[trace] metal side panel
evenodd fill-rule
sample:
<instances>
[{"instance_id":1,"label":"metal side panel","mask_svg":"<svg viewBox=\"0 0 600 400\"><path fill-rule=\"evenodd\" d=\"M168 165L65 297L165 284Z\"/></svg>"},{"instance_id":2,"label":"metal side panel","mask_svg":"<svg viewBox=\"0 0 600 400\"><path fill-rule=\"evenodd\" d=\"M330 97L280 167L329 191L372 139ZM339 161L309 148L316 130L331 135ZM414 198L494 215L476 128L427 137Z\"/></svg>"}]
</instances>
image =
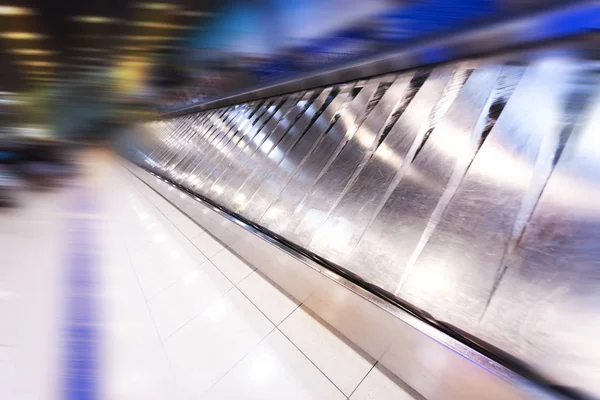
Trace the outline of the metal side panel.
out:
<instances>
[{"instance_id":1,"label":"metal side panel","mask_svg":"<svg viewBox=\"0 0 600 400\"><path fill-rule=\"evenodd\" d=\"M535 384L525 379L403 311L375 297L348 281L324 269L290 249L279 245L268 237L246 225L231 218L218 209L186 194L136 166L127 163L127 168L148 185L191 217L212 235L256 268L257 272L286 291L309 310L332 326L335 330L391 371L408 386L428 400L490 400L563 398L556 393Z\"/></svg>"},{"instance_id":2,"label":"metal side panel","mask_svg":"<svg viewBox=\"0 0 600 400\"><path fill-rule=\"evenodd\" d=\"M551 163L561 129L557 117L563 114L561 99L565 93L572 70L568 64L557 61L532 65L524 74L496 124L483 144L437 226L413 264L405 267L397 281L396 294L439 319L466 331L476 331L494 286L504 255L515 232L522 207L528 208L527 199L529 191L534 190L535 199L541 189L536 184L536 173L546 173L537 167Z\"/></svg>"},{"instance_id":3,"label":"metal side panel","mask_svg":"<svg viewBox=\"0 0 600 400\"><path fill-rule=\"evenodd\" d=\"M487 65L475 70L464 82L462 75L457 83L457 74L447 70L433 71L388 137L390 146L384 149L382 163L389 161L386 155L392 154L400 158L388 173L389 178L380 189L369 192L364 192L366 196L373 196L378 193L377 203L373 204L371 209L365 208L355 221L364 224L356 231L352 230L351 220L347 216L343 234L337 233L335 242L330 242L326 254L336 260L339 256L348 261L348 267L368 281L380 285L390 292L394 292L410 256L447 186L453 173L457 161L463 157L472 158L474 151L471 138L482 132L473 132L479 122L498 79L501 67L497 65ZM448 104L446 113L435 121L434 116L443 102ZM341 227L332 224L324 227L341 233ZM338 224L343 223L343 214L337 214Z\"/></svg>"},{"instance_id":4,"label":"metal side panel","mask_svg":"<svg viewBox=\"0 0 600 400\"><path fill-rule=\"evenodd\" d=\"M192 124L191 129L196 132L195 136L190 140L189 149L186 153L184 159L178 164L177 168L182 171L186 172L198 153L202 147L201 147L215 130L214 127L223 119L227 122L228 110L219 110L213 113L207 112L196 122Z\"/></svg>"},{"instance_id":5,"label":"metal side panel","mask_svg":"<svg viewBox=\"0 0 600 400\"><path fill-rule=\"evenodd\" d=\"M335 117L341 110L349 96L352 86L348 85L344 85L339 89L339 93L330 94L331 97L335 96L322 112L322 113L305 132L288 152L275 171L261 187L255 196L261 199L262 208L257 210L257 214L264 213L277 197L294 174L303 164L310 152L320 144L321 140L331 125ZM269 221L274 220L267 214L258 220L266 227L269 228Z\"/></svg>"},{"instance_id":6,"label":"metal side panel","mask_svg":"<svg viewBox=\"0 0 600 400\"><path fill-rule=\"evenodd\" d=\"M339 117L319 145L308 157L306 161L282 191L271 207L269 211L278 217L271 222L271 229L278 232L287 237L292 237L291 230L296 225L300 217L304 202L316 182L320 178L322 171L326 170L326 166L330 164L346 139L352 134L366 112L369 100L374 94L379 83L375 78L366 82L358 82L354 90L361 90L340 113Z\"/></svg>"},{"instance_id":7,"label":"metal side panel","mask_svg":"<svg viewBox=\"0 0 600 400\"><path fill-rule=\"evenodd\" d=\"M207 128L203 126L202 128L207 133L201 137L200 137L195 147L185 168L188 178L188 183L194 183L193 171L197 168L200 163L212 148L212 146L222 140L239 118L242 118L243 113L251 111L248 107L235 106L230 108L221 116L217 116L216 121L212 125Z\"/></svg>"},{"instance_id":8,"label":"metal side panel","mask_svg":"<svg viewBox=\"0 0 600 400\"><path fill-rule=\"evenodd\" d=\"M289 113L289 114L282 119L272 133L252 159L244 174L240 174L240 178L236 182L242 182L238 185L230 184L229 195L225 200L226 204L230 205L232 209L237 211L245 205L245 201L249 193L253 193L274 163L270 161L271 154L280 152L277 148L284 139L293 125L303 114L310 105L318 92L316 91L309 91L304 93Z\"/></svg>"},{"instance_id":9,"label":"metal side panel","mask_svg":"<svg viewBox=\"0 0 600 400\"><path fill-rule=\"evenodd\" d=\"M189 151L184 154L186 160L182 160L183 165L173 165L167 160L163 160L164 169L169 168L172 172L177 166L177 170L188 165L194 158L200 150L199 144L203 143L206 136L211 134L221 125L221 119L227 119L227 110L216 110L212 112L205 112L206 116L196 123L193 123L190 127L191 130L196 132L196 136L192 140ZM173 137L173 141L180 140L177 134Z\"/></svg>"},{"instance_id":10,"label":"metal side panel","mask_svg":"<svg viewBox=\"0 0 600 400\"><path fill-rule=\"evenodd\" d=\"M244 155L243 159L234 159L228 171L222 175L216 183L220 185L223 189L223 197L226 198L234 194L241 184L247 175L248 171L251 171L256 164L256 160L260 159L262 154L265 154L261 150L267 141L271 140L279 126L284 124L283 120L287 119L297 103L301 96L295 95L285 97L282 105L273 117L267 121L266 125L262 129L253 142L250 143L244 150Z\"/></svg>"},{"instance_id":11,"label":"metal side panel","mask_svg":"<svg viewBox=\"0 0 600 400\"><path fill-rule=\"evenodd\" d=\"M392 111L401 99L407 88L411 76L403 76L398 78L392 77L389 87L385 82L380 82L380 99L374 106L367 108L368 116L356 131L342 146L343 146L332 161L321 174L307 198L303 212L305 216L296 228L294 238L300 245L307 245L311 240L315 230L320 226L345 190L346 186L351 180L354 174L360 167L368 149L372 146ZM325 195L326 190L330 195Z\"/></svg>"},{"instance_id":12,"label":"metal side panel","mask_svg":"<svg viewBox=\"0 0 600 400\"><path fill-rule=\"evenodd\" d=\"M348 82L348 93L332 85L294 94L292 99L272 98L201 113L192 117L150 122L127 144L129 157L218 208L244 221L243 227L227 218L213 218L207 227L212 232L234 232L246 246L237 245L236 251L257 266L269 264L268 249L242 231L255 229L311 258L311 268L326 277L348 279L379 298L404 309L511 368L552 383L558 390L577 398L580 393L600 397L600 388L594 378L600 366L600 353L594 346L600 315L595 287L600 253L594 250L597 221L595 207L598 170L593 132L598 123L599 82L596 41L559 44L425 69L373 77L361 82ZM297 298L316 308L329 308L329 298L308 302L312 292L289 286ZM187 202L185 211L194 218L203 218L196 200ZM364 342L372 355L393 345L387 341L385 346ZM267 272L281 281L286 273L273 267ZM323 312L335 321L335 313ZM425 396L426 386L417 389Z\"/></svg>"},{"instance_id":13,"label":"metal side panel","mask_svg":"<svg viewBox=\"0 0 600 400\"><path fill-rule=\"evenodd\" d=\"M600 393L600 367L598 361L600 350L600 296L600 170L598 125L600 127L600 95L597 75L585 85L596 92L591 102L580 99L585 107L583 121L574 121L575 127L517 246L504 265L506 272L499 284L480 323L479 331L482 338L503 349L514 352L519 357L551 376L560 376L566 386L585 387L590 395Z\"/></svg>"},{"instance_id":14,"label":"metal side panel","mask_svg":"<svg viewBox=\"0 0 600 400\"><path fill-rule=\"evenodd\" d=\"M321 112L328 107L331 93L333 88L329 87L322 90L311 106L292 126L278 146L276 154L272 153L268 158L275 164L258 188L248 199L242 213L254 220L259 220L265 208L270 202L270 196L271 190L277 190L273 187L286 175L284 166L283 165L299 141L301 141Z\"/></svg>"},{"instance_id":15,"label":"metal side panel","mask_svg":"<svg viewBox=\"0 0 600 400\"><path fill-rule=\"evenodd\" d=\"M330 88L325 88L327 89L315 91L305 103L308 106L290 126L280 140L269 152L267 156L261 164L247 180L237 193L236 198L238 202L237 210L242 213L248 215L253 212L246 209L253 206L249 204L249 201L258 190L263 183L266 182L271 174L277 167L291 146L298 140L327 99Z\"/></svg>"},{"instance_id":16,"label":"metal side panel","mask_svg":"<svg viewBox=\"0 0 600 400\"><path fill-rule=\"evenodd\" d=\"M229 166L233 160L239 157L245 147L251 142L264 126L273 116L277 108L276 101L272 101L262 115L259 115L244 132L236 143L232 146L230 151L223 154L223 158L214 166L213 170L206 179L203 186L207 194L211 193L222 193L221 185L216 185L213 190L213 185Z\"/></svg>"},{"instance_id":17,"label":"metal side panel","mask_svg":"<svg viewBox=\"0 0 600 400\"><path fill-rule=\"evenodd\" d=\"M221 151L237 133L247 125L253 112L259 107L256 103L237 110L232 110L232 117L227 124L224 124L221 128L217 130L217 134L208 142L203 153L198 155L197 161L191 170L189 175L195 175L195 179L189 183L192 187L197 188L201 185L206 174L210 172L210 168L213 164L213 160L219 155Z\"/></svg>"},{"instance_id":18,"label":"metal side panel","mask_svg":"<svg viewBox=\"0 0 600 400\"><path fill-rule=\"evenodd\" d=\"M235 173L240 165L244 166L248 164L251 158L270 133L283 114L290 108L292 104L286 97L275 99L272 112L256 127L256 134L248 140L243 142L237 156L228 158L228 164L218 178L213 182L213 186L217 185L223 188L226 186L231 176L235 175Z\"/></svg>"}]
</instances>

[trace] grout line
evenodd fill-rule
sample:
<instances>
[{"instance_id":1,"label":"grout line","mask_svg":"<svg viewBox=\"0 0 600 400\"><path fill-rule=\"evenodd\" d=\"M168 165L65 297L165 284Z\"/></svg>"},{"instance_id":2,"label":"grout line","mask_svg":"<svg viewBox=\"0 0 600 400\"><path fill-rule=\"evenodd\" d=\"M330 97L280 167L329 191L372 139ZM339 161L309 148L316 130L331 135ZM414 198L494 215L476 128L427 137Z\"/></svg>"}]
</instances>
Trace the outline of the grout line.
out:
<instances>
[{"instance_id":1,"label":"grout line","mask_svg":"<svg viewBox=\"0 0 600 400\"><path fill-rule=\"evenodd\" d=\"M276 325L255 303L250 300L243 291L239 289L237 285L238 285L254 272L258 270L253 268L253 271L247 276L235 285L217 266L217 268L234 286L231 288L220 297L223 297L228 293L234 288L238 290L271 324L275 327L260 341L254 346L235 364L208 389L207 389L205 393L209 391L224 377L236 366L261 343L265 339L275 330L277 330L295 347L296 347L301 354L320 372L324 375L329 382L346 398L348 398L344 392L321 370L299 347L288 337L287 337L279 327L289 317L297 311L305 302L299 302L296 308L285 317L280 323ZM198 313L192 318L187 322L166 338L165 341L170 339L172 336L197 317ZM223 249L219 250L216 254L209 258L208 259L210 260L218 254L224 250L229 248L219 241L223 245ZM150 188L154 193L163 198L160 194L141 180L140 180L143 184ZM184 215L186 214L176 206L172 205ZM203 229L206 233L210 235L211 234ZM160 209L159 208L159 212L164 215ZM362 382L362 379L357 386ZM152 205L158 209L154 204ZM237 254L234 251L233 254ZM363 381L366 376L363 377ZM371 369L374 367L372 365ZM356 390L356 388L352 391ZM376 363L372 364L375 365Z\"/></svg>"},{"instance_id":2,"label":"grout line","mask_svg":"<svg viewBox=\"0 0 600 400\"><path fill-rule=\"evenodd\" d=\"M349 400L351 397L361 385L374 368L378 365L379 361L376 361L365 375L360 381L358 384L353 390L348 397Z\"/></svg>"},{"instance_id":3,"label":"grout line","mask_svg":"<svg viewBox=\"0 0 600 400\"><path fill-rule=\"evenodd\" d=\"M147 308L157 335L163 349L166 358L170 367L170 361L163 341L159 331L153 314L149 306L148 301L144 295L142 287L137 273L134 268L129 249L128 249L126 245L126 250L129 261L130 266L136 278L138 285Z\"/></svg>"},{"instance_id":4,"label":"grout line","mask_svg":"<svg viewBox=\"0 0 600 400\"><path fill-rule=\"evenodd\" d=\"M181 330L195 319L205 310L201 310L192 316L189 320L184 323L172 333L163 340L167 341L178 332ZM214 299L214 301L217 301L221 299L227 295L236 287L232 286L217 298Z\"/></svg>"},{"instance_id":5,"label":"grout line","mask_svg":"<svg viewBox=\"0 0 600 400\"><path fill-rule=\"evenodd\" d=\"M229 248L225 244L220 241L213 236L205 229L188 216L185 212L163 196L145 182L138 177L130 171L125 168L124 166L120 165L122 169L123 169L135 179L136 179L143 185L147 188L154 194L165 201L170 205L182 215L184 216L197 226L202 232L206 233L223 246L223 248ZM203 233L200 233L192 238L190 238L182 232L168 216L150 200L147 195L140 190L136 188L152 205L155 208L195 247L201 253L208 259L211 259L193 244L192 239L195 239ZM223 249L219 250L220 253Z\"/></svg>"},{"instance_id":6,"label":"grout line","mask_svg":"<svg viewBox=\"0 0 600 400\"><path fill-rule=\"evenodd\" d=\"M254 345L236 362L220 377L201 395L203 395L207 393L221 381L225 377L239 364L250 354L264 341L277 329L274 325L273 328L259 341Z\"/></svg>"},{"instance_id":7,"label":"grout line","mask_svg":"<svg viewBox=\"0 0 600 400\"><path fill-rule=\"evenodd\" d=\"M332 385L345 397L349 397L334 383L330 377L326 374L307 356L289 337L277 326L276 329L303 355L315 368L325 376L327 380L329 380Z\"/></svg>"}]
</instances>

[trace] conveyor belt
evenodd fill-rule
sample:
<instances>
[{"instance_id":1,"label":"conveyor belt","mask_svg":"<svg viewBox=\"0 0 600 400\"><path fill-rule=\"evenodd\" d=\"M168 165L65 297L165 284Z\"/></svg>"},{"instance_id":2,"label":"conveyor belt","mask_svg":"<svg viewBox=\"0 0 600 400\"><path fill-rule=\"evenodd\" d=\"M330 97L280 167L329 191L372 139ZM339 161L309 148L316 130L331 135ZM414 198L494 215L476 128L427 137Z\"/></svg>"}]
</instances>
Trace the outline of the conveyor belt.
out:
<instances>
[{"instance_id":1,"label":"conveyor belt","mask_svg":"<svg viewBox=\"0 0 600 400\"><path fill-rule=\"evenodd\" d=\"M302 248L451 327L527 363L554 383L600 397L600 350L597 345L600 334L600 252L600 169L597 128L600 122L600 92L598 64L579 50L566 46L487 59L471 60L319 88L147 123L139 129L136 162Z\"/></svg>"}]
</instances>

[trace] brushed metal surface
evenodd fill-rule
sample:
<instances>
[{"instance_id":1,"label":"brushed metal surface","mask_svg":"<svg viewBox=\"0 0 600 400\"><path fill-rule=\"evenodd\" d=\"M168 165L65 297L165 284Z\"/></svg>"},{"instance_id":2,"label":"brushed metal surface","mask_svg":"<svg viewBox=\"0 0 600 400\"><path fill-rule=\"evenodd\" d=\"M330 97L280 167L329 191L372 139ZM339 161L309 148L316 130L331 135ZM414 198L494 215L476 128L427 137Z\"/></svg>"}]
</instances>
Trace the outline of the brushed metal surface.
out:
<instances>
[{"instance_id":1,"label":"brushed metal surface","mask_svg":"<svg viewBox=\"0 0 600 400\"><path fill-rule=\"evenodd\" d=\"M593 378L600 369L600 353L593 342L600 330L600 305L595 292L600 255L594 245L599 230L595 203L598 169L594 127L598 125L598 68L591 55L567 44L559 47L439 66L433 69L410 71L275 97L150 123L138 131L132 157L151 170L203 196L353 274L358 279L402 301L427 316L521 360L557 384L600 397L600 387ZM248 250L247 257L262 257Z\"/></svg>"},{"instance_id":2,"label":"brushed metal surface","mask_svg":"<svg viewBox=\"0 0 600 400\"><path fill-rule=\"evenodd\" d=\"M332 158L346 137L352 134L358 121L365 114L369 99L372 97L378 85L378 80L371 80L367 82L358 82L353 90L361 90L347 105L340 110L339 117L322 139L320 143L307 158L302 168L297 171L270 207L265 217L270 218L269 228L285 236L289 236L288 226L295 226L293 216L301 214L297 211L302 209L303 202L327 164L331 162Z\"/></svg>"},{"instance_id":3,"label":"brushed metal surface","mask_svg":"<svg viewBox=\"0 0 600 400\"><path fill-rule=\"evenodd\" d=\"M242 169L249 165L253 156L269 136L281 118L284 117L295 103L295 96L286 96L276 100L275 110L272 116L260 128L255 136L249 141L245 145L241 150L237 157L230 157L228 165L218 178L213 182L213 187L216 185L224 190L230 182L231 178L238 175L238 170L241 166Z\"/></svg>"},{"instance_id":4,"label":"brushed metal surface","mask_svg":"<svg viewBox=\"0 0 600 400\"><path fill-rule=\"evenodd\" d=\"M526 70L498 120L478 152L436 227L413 265L403 271L403 276L396 280L397 286L394 293L439 318L468 332L477 327L494 285L502 260L511 240L516 240L521 207L529 208L528 197L537 198L542 188L536 180L536 173L547 177L560 132L561 98L565 93L572 69L567 61L544 60Z\"/></svg>"},{"instance_id":5,"label":"brushed metal surface","mask_svg":"<svg viewBox=\"0 0 600 400\"><path fill-rule=\"evenodd\" d=\"M560 376L564 382L585 384L587 393L600 394L600 366L598 362L600 329L600 245L600 168L598 127L600 123L600 92L597 72L584 82L580 95L573 99L575 103L572 118L566 117L573 126L568 140L523 233L516 247L503 264L506 270L481 320L478 331L480 336L491 343L510 352L551 376Z\"/></svg>"}]
</instances>

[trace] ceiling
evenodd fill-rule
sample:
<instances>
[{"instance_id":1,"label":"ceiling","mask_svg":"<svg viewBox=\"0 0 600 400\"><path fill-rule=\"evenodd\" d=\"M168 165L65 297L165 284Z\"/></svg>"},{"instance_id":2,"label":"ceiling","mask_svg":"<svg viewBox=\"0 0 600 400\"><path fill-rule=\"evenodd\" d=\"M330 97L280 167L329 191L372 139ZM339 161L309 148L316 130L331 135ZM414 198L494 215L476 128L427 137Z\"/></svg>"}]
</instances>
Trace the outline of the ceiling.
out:
<instances>
[{"instance_id":1,"label":"ceiling","mask_svg":"<svg viewBox=\"0 0 600 400\"><path fill-rule=\"evenodd\" d=\"M117 0L0 0L0 92L19 92L43 83L67 80L82 73L101 69L128 57L144 57L150 60L161 54L180 50L193 29L200 29L220 3L215 0L182 0L157 2Z\"/></svg>"}]
</instances>

